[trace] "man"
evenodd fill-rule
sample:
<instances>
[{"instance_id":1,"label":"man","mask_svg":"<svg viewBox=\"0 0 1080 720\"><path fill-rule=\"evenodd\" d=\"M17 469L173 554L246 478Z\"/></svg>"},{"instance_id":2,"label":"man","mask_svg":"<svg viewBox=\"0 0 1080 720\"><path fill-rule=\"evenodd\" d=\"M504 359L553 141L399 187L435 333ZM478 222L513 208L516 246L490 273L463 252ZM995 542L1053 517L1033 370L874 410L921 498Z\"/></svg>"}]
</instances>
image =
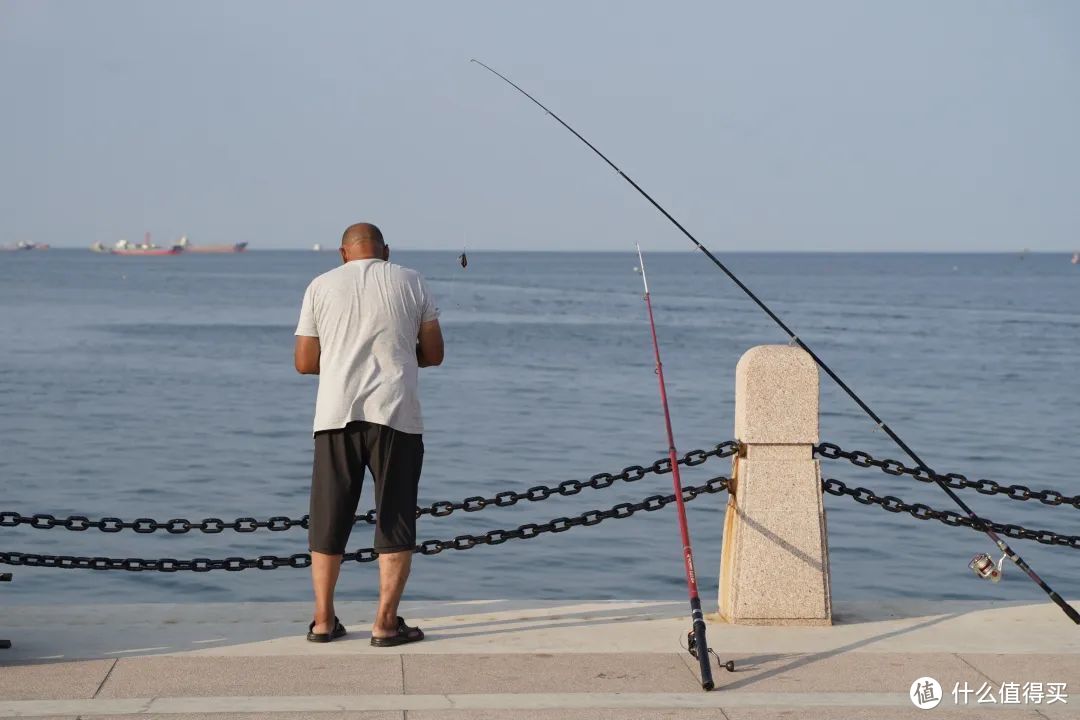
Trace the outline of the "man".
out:
<instances>
[{"instance_id":1,"label":"man","mask_svg":"<svg viewBox=\"0 0 1080 720\"><path fill-rule=\"evenodd\" d=\"M433 297L418 272L388 262L391 253L378 227L362 222L345 229L340 249L343 265L314 279L305 291L297 330L294 362L298 373L320 375L314 423L314 455L309 530L315 609L307 640L326 643L347 633L334 611L334 593L342 558L357 509L365 467L373 475L376 513L375 550L379 553L380 603L371 632L372 646L394 646L424 639L421 629L408 626L396 611L409 574L415 541L417 489L423 460L422 422L418 391L418 368L440 365L444 357L443 340Z\"/></svg>"}]
</instances>

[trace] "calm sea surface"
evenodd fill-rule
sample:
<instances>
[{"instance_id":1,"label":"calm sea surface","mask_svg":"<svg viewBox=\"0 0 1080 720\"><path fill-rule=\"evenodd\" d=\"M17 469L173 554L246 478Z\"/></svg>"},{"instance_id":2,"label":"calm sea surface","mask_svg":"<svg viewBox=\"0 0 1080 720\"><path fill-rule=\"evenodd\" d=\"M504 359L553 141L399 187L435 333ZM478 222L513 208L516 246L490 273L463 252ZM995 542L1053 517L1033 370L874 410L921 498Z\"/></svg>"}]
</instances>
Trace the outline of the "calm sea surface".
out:
<instances>
[{"instance_id":1,"label":"calm sea surface","mask_svg":"<svg viewBox=\"0 0 1080 720\"><path fill-rule=\"evenodd\" d=\"M303 516L307 507L315 381L292 370L293 331L303 290L312 277L336 265L336 253L257 251L235 256L119 257L55 250L0 255L0 511L159 519ZM1080 494L1080 270L1061 255L734 254L723 258L936 469ZM453 253L399 252L393 258L426 274L443 310L447 362L422 374L427 450L420 498L425 503L528 488L656 460L665 450L645 312L633 254L471 253L468 270L460 269ZM684 598L675 512L670 508L532 540L418 558L408 592L410 599L527 598ZM678 446L685 452L732 437L734 370L741 353L755 345L786 340L760 311L698 253L647 256ZM977 580L965 566L973 553L994 549L983 535L826 496L834 598L899 597L1044 600L1044 595L1012 565L997 586ZM15 582L0 587L0 602L53 602L302 600L310 597L308 570L289 570L166 574L15 568ZM169 535L33 529L0 527L0 550L90 556L175 558L282 555L306 551L306 531ZM669 475L602 490L418 522L421 540L568 516L670 490ZM903 457L825 377L822 382L822 439L884 457ZM687 507L707 604L715 597L725 495L700 497ZM1080 511L967 493L964 499L989 518L1080 535ZM1061 594L1080 599L1080 551L1014 540L1014 546ZM940 489L827 460L824 474L943 509L953 507ZM341 575L341 598L368 599L376 596L375 564L349 564ZM683 477L690 485L729 471L729 462L714 460ZM351 549L370 546L371 528L355 529Z\"/></svg>"}]
</instances>

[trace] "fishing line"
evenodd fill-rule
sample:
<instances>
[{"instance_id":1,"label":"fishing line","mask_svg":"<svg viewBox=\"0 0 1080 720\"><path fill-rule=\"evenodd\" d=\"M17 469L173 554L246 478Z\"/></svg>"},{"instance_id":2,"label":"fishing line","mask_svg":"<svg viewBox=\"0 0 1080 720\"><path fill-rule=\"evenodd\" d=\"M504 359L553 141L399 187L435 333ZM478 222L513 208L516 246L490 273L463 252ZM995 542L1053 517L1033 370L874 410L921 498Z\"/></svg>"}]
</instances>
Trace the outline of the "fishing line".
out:
<instances>
[{"instance_id":1,"label":"fishing line","mask_svg":"<svg viewBox=\"0 0 1080 720\"><path fill-rule=\"evenodd\" d=\"M978 529L982 530L1001 551L1050 597L1074 623L1080 624L1080 614L1054 591L1039 575L950 488L940 478L855 392L744 283L662 206L597 148L563 120L535 98L508 78L479 60L471 60L509 84L543 110L576 137L613 169L667 219L703 253L757 305L768 317L774 321L789 338L790 342L808 353L815 362L875 423L890 439L922 469L927 471L941 489L959 506Z\"/></svg>"}]
</instances>

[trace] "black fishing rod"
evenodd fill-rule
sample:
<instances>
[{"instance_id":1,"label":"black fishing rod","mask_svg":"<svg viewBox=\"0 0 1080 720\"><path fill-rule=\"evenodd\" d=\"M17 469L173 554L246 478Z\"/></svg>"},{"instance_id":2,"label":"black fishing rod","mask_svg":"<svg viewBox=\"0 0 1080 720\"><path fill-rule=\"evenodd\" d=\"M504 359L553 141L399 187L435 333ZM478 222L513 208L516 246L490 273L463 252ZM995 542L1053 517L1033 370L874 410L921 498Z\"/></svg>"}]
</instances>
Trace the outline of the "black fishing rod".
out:
<instances>
[{"instance_id":1,"label":"black fishing rod","mask_svg":"<svg viewBox=\"0 0 1080 720\"><path fill-rule=\"evenodd\" d=\"M644 285L644 298L647 309L655 361L655 371L658 377L659 391L663 413L677 509L686 578L691 611L692 628L688 640L692 653L698 658L702 688L707 691L715 688L709 660L705 625L698 588L684 501L678 460L671 422L665 383L653 312L642 253L638 245L639 269ZM730 671L734 671L734 664L730 661L724 666Z\"/></svg>"},{"instance_id":2,"label":"black fishing rod","mask_svg":"<svg viewBox=\"0 0 1080 720\"><path fill-rule=\"evenodd\" d=\"M665 217L724 273L764 312L780 327L793 343L809 354L818 366L853 400L898 447L933 478L936 483L964 512L972 522L974 527L981 530L992 540L1002 553L1027 574L1074 623L1080 624L1080 613L1059 596L1031 567L950 488L940 478L854 391L746 285L662 206L597 148L558 116L526 91L506 77L481 61L473 59L472 61L502 79L542 109L576 137L612 168Z\"/></svg>"}]
</instances>

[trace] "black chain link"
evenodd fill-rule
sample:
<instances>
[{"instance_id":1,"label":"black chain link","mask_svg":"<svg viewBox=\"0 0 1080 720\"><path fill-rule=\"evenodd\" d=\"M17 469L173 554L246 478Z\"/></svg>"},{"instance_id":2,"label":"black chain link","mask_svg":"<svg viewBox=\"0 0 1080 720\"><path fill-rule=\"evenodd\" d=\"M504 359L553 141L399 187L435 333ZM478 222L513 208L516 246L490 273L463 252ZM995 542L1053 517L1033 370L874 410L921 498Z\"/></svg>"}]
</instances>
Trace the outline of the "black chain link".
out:
<instances>
[{"instance_id":1,"label":"black chain link","mask_svg":"<svg viewBox=\"0 0 1080 720\"><path fill-rule=\"evenodd\" d=\"M862 505L876 505L892 513L905 512L920 520L937 520L947 525L968 527L983 532L988 529L1011 538L1031 540L1048 545L1056 545L1080 549L1080 536L1068 536L1048 530L1029 529L1018 525L998 523L982 517L976 520L952 510L936 510L922 503L910 504L895 496L880 496L865 487L850 488L844 483L835 479L827 479L822 482L824 492L837 496L847 495Z\"/></svg>"},{"instance_id":2,"label":"black chain link","mask_svg":"<svg viewBox=\"0 0 1080 720\"><path fill-rule=\"evenodd\" d=\"M229 530L241 533L250 533L262 529L274 531L284 531L296 527L308 527L308 515L295 519L284 516L277 516L264 520L248 517L228 521L218 518L208 518L198 521L179 518L161 522L150 518L139 518L131 521L113 517L107 517L95 520L79 515L60 517L44 513L25 515L12 511L0 511L0 527L13 527L24 525L37 529L63 528L72 531L82 531L96 529L106 533L117 533L127 529L145 535L163 530L170 534L183 534L193 531L214 534ZM357 518L358 521L374 522L372 512Z\"/></svg>"},{"instance_id":3,"label":"black chain link","mask_svg":"<svg viewBox=\"0 0 1080 720\"><path fill-rule=\"evenodd\" d=\"M296 527L308 528L308 515L296 520L282 515L263 520L247 517L229 521L213 518L196 521L178 518L163 522L144 517L129 522L112 516L93 521L84 516L71 516L59 518L49 514L24 515L10 511L0 511L0 527L12 527L26 525L38 529L64 528L73 531L83 531L92 528L108 533L114 533L129 529L137 533L152 533L163 530L171 534L183 534L193 531L214 534L229 530L244 533L265 529L272 531L284 531ZM492 506L507 507L524 500L532 502L545 500L555 495L566 496L575 495L587 488L604 489L618 482L635 482L651 474L664 474L672 472L669 458L664 457L647 466L635 465L628 466L618 473L599 473L584 481L568 480L552 486L537 485L524 491L503 491L491 497L471 496L459 502L437 501L428 506L417 508L417 516L445 517L457 510L476 512ZM713 457L724 458L737 454L739 447L738 441L721 442L710 450L693 450L684 454L677 462L682 466L691 467L703 464ZM355 517L355 523L375 524L375 509Z\"/></svg>"},{"instance_id":4,"label":"black chain link","mask_svg":"<svg viewBox=\"0 0 1080 720\"><path fill-rule=\"evenodd\" d=\"M972 480L961 474L953 473L942 475L933 473L923 468L911 468L897 460L889 459L879 460L864 451L847 451L832 443L822 443L814 447L818 456L828 459L844 459L859 467L865 468L874 467L894 476L908 475L924 483L933 483L940 481L952 489L973 489L980 494L989 495L1003 494L1014 500L1025 501L1034 499L1046 505L1055 506L1066 505L1080 510L1080 495L1069 496L1055 490L1034 490L1021 484L1003 485L990 479Z\"/></svg>"},{"instance_id":5,"label":"black chain link","mask_svg":"<svg viewBox=\"0 0 1080 720\"><path fill-rule=\"evenodd\" d=\"M285 567L301 568L311 566L310 554L300 553L285 557L266 555L255 558L230 557L223 559L196 558L189 560L59 556L0 551L0 564L51 568L172 572L183 571L206 572L213 570L241 571L248 569L270 570ZM425 555L435 555L446 550L467 550L482 545L499 545L510 540L531 539L546 533L562 533L575 527L596 525L608 519L625 519L641 511L650 512L658 510L676 501L675 494L650 496L637 503L620 503L608 510L592 510L573 517L559 517L545 523L527 523L513 529L495 529L479 535L464 534L448 540L427 540L416 546L413 552ZM723 492L727 489L729 481L727 477L716 477L701 485L682 488L683 501L688 503L701 495ZM371 562L379 555L372 547L343 555L343 561Z\"/></svg>"}]
</instances>

